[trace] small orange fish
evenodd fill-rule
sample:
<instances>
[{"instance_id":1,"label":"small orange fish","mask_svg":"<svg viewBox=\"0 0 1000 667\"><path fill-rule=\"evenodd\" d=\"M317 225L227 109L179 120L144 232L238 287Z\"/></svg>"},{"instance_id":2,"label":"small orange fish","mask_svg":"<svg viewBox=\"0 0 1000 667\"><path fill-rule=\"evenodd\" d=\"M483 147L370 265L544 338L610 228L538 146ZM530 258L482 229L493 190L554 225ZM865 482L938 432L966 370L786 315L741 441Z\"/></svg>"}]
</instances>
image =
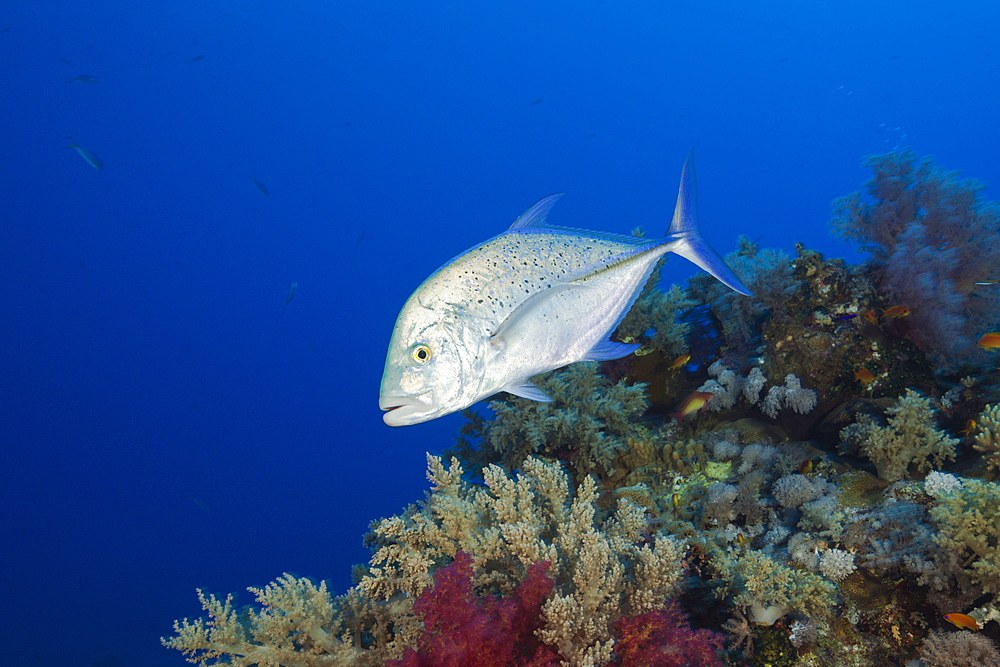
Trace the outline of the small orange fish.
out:
<instances>
[{"instance_id":1,"label":"small orange fish","mask_svg":"<svg viewBox=\"0 0 1000 667\"><path fill-rule=\"evenodd\" d=\"M878 317L874 310L868 310L863 316L865 320L878 327Z\"/></svg>"},{"instance_id":2,"label":"small orange fish","mask_svg":"<svg viewBox=\"0 0 1000 667\"><path fill-rule=\"evenodd\" d=\"M742 547L747 545L748 540L747 540L740 531L736 535L736 541L738 545Z\"/></svg>"},{"instance_id":3,"label":"small orange fish","mask_svg":"<svg viewBox=\"0 0 1000 667\"><path fill-rule=\"evenodd\" d=\"M674 360L668 370L674 371L684 366L690 361L691 357L689 354L679 356Z\"/></svg>"},{"instance_id":4,"label":"small orange fish","mask_svg":"<svg viewBox=\"0 0 1000 667\"><path fill-rule=\"evenodd\" d=\"M904 306L893 306L888 309L883 309L882 312L883 317L890 319L896 319L908 316L911 312Z\"/></svg>"},{"instance_id":5,"label":"small orange fish","mask_svg":"<svg viewBox=\"0 0 1000 667\"><path fill-rule=\"evenodd\" d=\"M807 459L800 464L798 468L799 474L806 475L810 474L814 469L814 465L812 460Z\"/></svg>"},{"instance_id":6,"label":"small orange fish","mask_svg":"<svg viewBox=\"0 0 1000 667\"><path fill-rule=\"evenodd\" d=\"M969 436L976 429L977 425L976 421L973 419L969 419L966 423L964 429L959 432L965 437Z\"/></svg>"},{"instance_id":7,"label":"small orange fish","mask_svg":"<svg viewBox=\"0 0 1000 667\"><path fill-rule=\"evenodd\" d=\"M985 334L977 341L976 345L984 349L995 349L1000 347L1000 332L991 332Z\"/></svg>"},{"instance_id":8,"label":"small orange fish","mask_svg":"<svg viewBox=\"0 0 1000 667\"><path fill-rule=\"evenodd\" d=\"M706 392L694 391L683 401L678 412L671 415L670 416L675 418L678 422L682 422L688 415L695 414L705 407L709 401L714 397L714 393Z\"/></svg>"},{"instance_id":9,"label":"small orange fish","mask_svg":"<svg viewBox=\"0 0 1000 667\"><path fill-rule=\"evenodd\" d=\"M673 493L670 497L670 502L675 510L679 508L681 502L680 493Z\"/></svg>"},{"instance_id":10,"label":"small orange fish","mask_svg":"<svg viewBox=\"0 0 1000 667\"><path fill-rule=\"evenodd\" d=\"M867 386L873 382L874 382L875 378L871 372L865 368L860 368L855 372L854 376L856 380L860 382L865 386Z\"/></svg>"},{"instance_id":11,"label":"small orange fish","mask_svg":"<svg viewBox=\"0 0 1000 667\"><path fill-rule=\"evenodd\" d=\"M945 621L946 620L959 628L967 628L972 630L979 631L980 627L977 621L969 615L959 613L944 614Z\"/></svg>"}]
</instances>

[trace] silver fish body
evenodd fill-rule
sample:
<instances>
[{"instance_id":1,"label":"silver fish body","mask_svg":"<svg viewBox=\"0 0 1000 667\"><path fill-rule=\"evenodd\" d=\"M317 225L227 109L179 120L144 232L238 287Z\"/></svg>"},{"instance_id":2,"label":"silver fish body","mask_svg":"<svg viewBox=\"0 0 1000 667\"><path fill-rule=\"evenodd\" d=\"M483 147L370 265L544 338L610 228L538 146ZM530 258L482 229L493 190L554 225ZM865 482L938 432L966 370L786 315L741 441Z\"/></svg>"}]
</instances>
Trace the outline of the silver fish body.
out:
<instances>
[{"instance_id":1,"label":"silver fish body","mask_svg":"<svg viewBox=\"0 0 1000 667\"><path fill-rule=\"evenodd\" d=\"M579 361L619 359L639 347L608 340L637 298L658 261L670 251L690 259L739 293L751 294L701 236L697 226L696 191L692 153L684 166L678 200L670 230L662 240L551 226L544 221L547 213L562 194L543 198L518 218L509 230L463 253L430 275L405 302L393 330L380 389L379 405L389 426L401 426L427 421L462 409L502 391L543 402L550 399L529 380L532 376Z\"/></svg>"}]
</instances>

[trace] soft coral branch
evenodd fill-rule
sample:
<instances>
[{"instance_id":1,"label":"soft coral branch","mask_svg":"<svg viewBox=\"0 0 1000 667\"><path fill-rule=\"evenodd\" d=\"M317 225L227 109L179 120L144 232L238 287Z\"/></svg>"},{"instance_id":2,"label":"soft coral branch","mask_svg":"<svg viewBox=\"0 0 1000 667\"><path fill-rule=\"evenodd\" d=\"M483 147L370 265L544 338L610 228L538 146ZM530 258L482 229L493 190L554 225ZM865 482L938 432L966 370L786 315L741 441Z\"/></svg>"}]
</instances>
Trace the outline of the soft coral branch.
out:
<instances>
[{"instance_id":1,"label":"soft coral branch","mask_svg":"<svg viewBox=\"0 0 1000 667\"><path fill-rule=\"evenodd\" d=\"M503 667L527 665L534 667L554 667L559 664L558 656L552 648L541 643L534 635L540 624L540 610L542 603L554 588L554 582L544 574L550 563L536 563L529 567L527 575L510 596L503 598L488 597L478 598L473 589L472 559L466 552L458 552L452 564L435 572L435 586L425 589L413 608L424 619L424 634L420 637L417 649L408 649L400 661L389 661L386 667Z\"/></svg>"}]
</instances>

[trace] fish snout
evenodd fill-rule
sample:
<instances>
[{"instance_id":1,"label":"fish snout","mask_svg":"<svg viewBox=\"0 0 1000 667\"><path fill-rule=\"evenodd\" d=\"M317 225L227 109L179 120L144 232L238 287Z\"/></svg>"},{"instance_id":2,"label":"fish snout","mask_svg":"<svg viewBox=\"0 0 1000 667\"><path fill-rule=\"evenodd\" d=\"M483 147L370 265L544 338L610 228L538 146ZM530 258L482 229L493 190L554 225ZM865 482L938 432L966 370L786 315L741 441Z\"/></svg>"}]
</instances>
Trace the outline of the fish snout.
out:
<instances>
[{"instance_id":1,"label":"fish snout","mask_svg":"<svg viewBox=\"0 0 1000 667\"><path fill-rule=\"evenodd\" d=\"M425 392L421 394L410 396L379 396L379 408L384 411L383 420L388 426L402 426L414 424L429 420L435 414L436 408L433 402L431 392Z\"/></svg>"}]
</instances>

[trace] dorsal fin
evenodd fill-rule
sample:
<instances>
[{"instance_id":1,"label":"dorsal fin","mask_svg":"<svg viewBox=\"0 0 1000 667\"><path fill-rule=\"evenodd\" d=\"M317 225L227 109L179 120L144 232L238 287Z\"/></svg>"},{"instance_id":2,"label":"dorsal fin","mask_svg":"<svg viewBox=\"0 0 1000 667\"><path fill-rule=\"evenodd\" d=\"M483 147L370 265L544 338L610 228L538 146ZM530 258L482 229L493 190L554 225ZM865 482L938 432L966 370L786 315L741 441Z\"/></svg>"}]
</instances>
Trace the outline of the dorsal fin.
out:
<instances>
[{"instance_id":1,"label":"dorsal fin","mask_svg":"<svg viewBox=\"0 0 1000 667\"><path fill-rule=\"evenodd\" d=\"M564 192L549 195L541 199L534 204L515 220L509 229L515 229L531 227L540 227L545 225L545 220L548 213L555 203L565 195Z\"/></svg>"}]
</instances>

